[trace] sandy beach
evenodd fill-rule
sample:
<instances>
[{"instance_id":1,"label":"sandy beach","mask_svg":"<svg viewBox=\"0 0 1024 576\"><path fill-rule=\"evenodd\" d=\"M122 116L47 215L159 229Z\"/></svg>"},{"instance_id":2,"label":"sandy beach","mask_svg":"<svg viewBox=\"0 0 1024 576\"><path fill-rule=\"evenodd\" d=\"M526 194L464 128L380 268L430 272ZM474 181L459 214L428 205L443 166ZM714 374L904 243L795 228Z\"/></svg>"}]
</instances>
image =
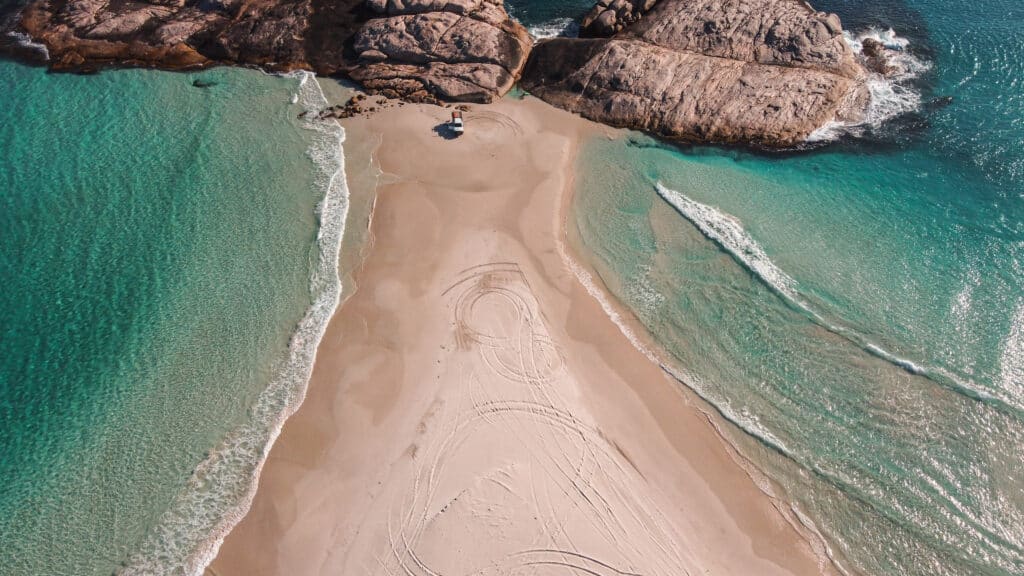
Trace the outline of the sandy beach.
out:
<instances>
[{"instance_id":1,"label":"sandy beach","mask_svg":"<svg viewBox=\"0 0 1024 576\"><path fill-rule=\"evenodd\" d=\"M345 123L349 141L380 142L375 155L382 171L364 260L353 276L357 286L335 315L322 342L305 404L286 424L265 465L251 510L225 541L208 575L310 574L439 576L536 574L645 575L721 574L754 575L835 573L734 458L695 399L631 344L573 271L564 230L576 152L581 140L613 133L529 98L473 107L466 114L467 134L453 140L438 130L450 111L427 106L401 106ZM353 197L373 193L353 186Z\"/></svg>"}]
</instances>

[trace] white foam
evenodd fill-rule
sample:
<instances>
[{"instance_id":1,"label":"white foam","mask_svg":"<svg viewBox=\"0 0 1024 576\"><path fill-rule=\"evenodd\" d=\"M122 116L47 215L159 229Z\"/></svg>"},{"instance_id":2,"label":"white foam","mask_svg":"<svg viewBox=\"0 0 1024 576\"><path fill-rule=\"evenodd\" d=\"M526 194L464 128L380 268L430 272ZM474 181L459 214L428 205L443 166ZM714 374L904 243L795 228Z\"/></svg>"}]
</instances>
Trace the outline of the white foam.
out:
<instances>
[{"instance_id":1,"label":"white foam","mask_svg":"<svg viewBox=\"0 0 1024 576\"><path fill-rule=\"evenodd\" d=\"M922 367L909 360L898 357L886 351L874 344L867 344L865 347L868 351L877 356L914 374L921 375L927 374L926 370Z\"/></svg>"},{"instance_id":2,"label":"white foam","mask_svg":"<svg viewBox=\"0 0 1024 576\"><path fill-rule=\"evenodd\" d=\"M7 33L8 37L14 40L16 44L22 47L37 51L42 54L45 60L50 61L50 55L47 46L44 44L36 42L28 35L24 33L16 31L11 31Z\"/></svg>"},{"instance_id":3,"label":"white foam","mask_svg":"<svg viewBox=\"0 0 1024 576\"><path fill-rule=\"evenodd\" d=\"M290 75L298 80L297 100L308 113L303 127L316 133L308 153L318 167L315 182L324 195L316 210L320 225L317 237L318 257L309 282L314 299L289 343L288 356L278 375L259 396L249 421L234 431L197 467L185 488L120 573L128 575L163 574L201 575L216 555L225 537L249 510L264 462L284 423L298 409L304 398L318 347L329 321L340 301L341 281L338 275L339 253L349 206L348 189L344 172L344 129L334 121L317 120L313 113L325 108L327 101L313 73L300 72Z\"/></svg>"},{"instance_id":4,"label":"white foam","mask_svg":"<svg viewBox=\"0 0 1024 576\"><path fill-rule=\"evenodd\" d=\"M1019 398L1024 398L1024 299L1020 299L1015 315L1003 345L1003 351L1000 364L1000 377L1003 390L1012 397Z\"/></svg>"},{"instance_id":5,"label":"white foam","mask_svg":"<svg viewBox=\"0 0 1024 576\"><path fill-rule=\"evenodd\" d=\"M810 320L829 331L848 340L865 351L913 374L925 377L970 398L991 402L995 401L1017 410L1024 410L1021 398L1024 394L1024 383L1014 387L1003 386L1003 391L997 394L987 390L985 386L955 374L944 368L924 366L895 354L868 340L856 330L828 321L813 308L800 294L797 282L777 266L743 227L739 220L712 207L694 201L679 192L656 183L658 194L706 236L725 250L790 305L804 312ZM1021 362L1020 370L1024 372L1024 358L1010 355ZM1016 395L1004 393L1008 389L1017 390ZM1024 323L1023 316L1019 322Z\"/></svg>"},{"instance_id":6,"label":"white foam","mask_svg":"<svg viewBox=\"0 0 1024 576\"><path fill-rule=\"evenodd\" d=\"M565 37L574 38L579 36L579 25L574 19L568 18L559 18L554 20L533 26L529 27L528 30L532 37L538 40L560 37Z\"/></svg>"},{"instance_id":7,"label":"white foam","mask_svg":"<svg viewBox=\"0 0 1024 576\"><path fill-rule=\"evenodd\" d=\"M790 452L784 443L760 423L756 418L748 414L737 413L728 402L710 396L711 389L701 379L666 362L651 348L645 344L612 303L590 273L569 255L563 244L559 241L558 248L560 256L586 290L599 304L605 313L633 346L653 363L657 365L666 373L693 391L700 397L714 407L724 418L752 436L761 440L768 445L788 456Z\"/></svg>"},{"instance_id":8,"label":"white foam","mask_svg":"<svg viewBox=\"0 0 1024 576\"><path fill-rule=\"evenodd\" d=\"M713 207L696 202L682 194L657 183L656 185L659 195L668 202L682 215L700 229L702 233L727 251L763 280L769 287L778 292L789 301L808 312L812 313L809 307L799 296L796 281L775 265L762 248L743 227L741 222L734 217L724 213Z\"/></svg>"},{"instance_id":9,"label":"white foam","mask_svg":"<svg viewBox=\"0 0 1024 576\"><path fill-rule=\"evenodd\" d=\"M877 128L886 122L901 115L919 110L922 103L921 94L912 86L912 81L931 68L930 64L919 59L907 51L911 41L897 35L892 29L882 30L873 28L857 35L844 31L844 40L858 57L862 56L864 41L870 39L880 42L886 49L885 54L886 63L892 70L892 74L884 75L871 72L865 83L871 99L862 119L853 121L830 120L809 135L807 141L812 143L832 141L844 135L861 136L869 128Z\"/></svg>"}]
</instances>

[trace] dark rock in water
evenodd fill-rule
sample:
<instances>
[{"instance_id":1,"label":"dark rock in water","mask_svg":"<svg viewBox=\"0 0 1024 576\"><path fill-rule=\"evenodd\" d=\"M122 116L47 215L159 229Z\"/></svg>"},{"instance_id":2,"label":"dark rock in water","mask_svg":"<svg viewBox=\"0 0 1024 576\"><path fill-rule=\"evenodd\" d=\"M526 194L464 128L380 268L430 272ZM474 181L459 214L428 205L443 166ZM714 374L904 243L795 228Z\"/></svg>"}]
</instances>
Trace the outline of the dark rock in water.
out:
<instances>
[{"instance_id":1,"label":"dark rock in water","mask_svg":"<svg viewBox=\"0 0 1024 576\"><path fill-rule=\"evenodd\" d=\"M871 58L875 58L884 56L885 45L881 42L872 38L867 38L862 41L862 54L867 57Z\"/></svg>"},{"instance_id":2,"label":"dark rock in water","mask_svg":"<svg viewBox=\"0 0 1024 576\"><path fill-rule=\"evenodd\" d=\"M826 122L860 120L867 104L866 71L843 39L841 23L836 15L815 12L800 0L659 0L642 18L607 39L552 39L536 45L522 79L523 88L552 104L606 124L637 129L668 138L699 142L736 143L776 148L797 146Z\"/></svg>"},{"instance_id":3,"label":"dark rock in water","mask_svg":"<svg viewBox=\"0 0 1024 576\"><path fill-rule=\"evenodd\" d=\"M192 82L192 86L199 88L207 88L212 87L217 85L217 83L213 81L209 81L200 79L197 79Z\"/></svg>"},{"instance_id":4,"label":"dark rock in water","mask_svg":"<svg viewBox=\"0 0 1024 576\"><path fill-rule=\"evenodd\" d=\"M586 37L603 38L612 36L628 26L640 20L643 15L653 7L657 0L600 0L584 18L580 28L580 37Z\"/></svg>"},{"instance_id":5,"label":"dark rock in water","mask_svg":"<svg viewBox=\"0 0 1024 576\"><path fill-rule=\"evenodd\" d=\"M940 96L932 99L925 104L926 110L930 112L940 110L954 103L954 96Z\"/></svg>"},{"instance_id":6,"label":"dark rock in water","mask_svg":"<svg viewBox=\"0 0 1024 576\"><path fill-rule=\"evenodd\" d=\"M861 54L865 64L868 69L884 76L890 76L898 72L898 68L891 63L889 57L889 48L881 42L871 38L867 38L862 41L862 49Z\"/></svg>"}]
</instances>

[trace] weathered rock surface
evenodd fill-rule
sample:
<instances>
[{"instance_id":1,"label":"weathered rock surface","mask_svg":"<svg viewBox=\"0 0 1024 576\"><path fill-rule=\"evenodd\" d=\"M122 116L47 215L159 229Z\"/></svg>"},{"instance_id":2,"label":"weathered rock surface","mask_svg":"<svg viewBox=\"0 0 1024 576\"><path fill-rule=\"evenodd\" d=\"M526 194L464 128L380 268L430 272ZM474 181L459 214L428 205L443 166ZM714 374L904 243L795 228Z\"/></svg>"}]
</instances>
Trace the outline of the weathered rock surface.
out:
<instances>
[{"instance_id":1,"label":"weathered rock surface","mask_svg":"<svg viewBox=\"0 0 1024 576\"><path fill-rule=\"evenodd\" d=\"M609 37L619 32L626 27L639 21L643 14L652 8L657 0L600 0L582 20L580 30L580 37Z\"/></svg>"},{"instance_id":2,"label":"weathered rock surface","mask_svg":"<svg viewBox=\"0 0 1024 576\"><path fill-rule=\"evenodd\" d=\"M372 19L359 30L354 39L354 48L360 59L360 66L351 70L351 76L370 90L411 100L425 100L435 96L451 100L488 102L508 91L518 79L533 43L525 29L510 19L499 0L371 0L368 4L381 17Z\"/></svg>"},{"instance_id":3,"label":"weathered rock surface","mask_svg":"<svg viewBox=\"0 0 1024 576\"><path fill-rule=\"evenodd\" d=\"M321 74L347 74L371 92L392 98L420 101L449 100L487 102L507 92L522 75L522 86L550 103L607 124L644 130L664 137L701 142L739 143L770 147L793 147L829 121L856 121L866 108L868 68L885 74L884 61L867 42L861 62L843 40L838 16L817 12L801 0L600 0L584 20L583 34L592 38L548 40L534 47L527 31L507 15L501 0L32 0L21 16L19 31L46 45L54 69L88 70L110 64L186 68L225 63L255 65L274 70L311 69Z\"/></svg>"},{"instance_id":4,"label":"weathered rock surface","mask_svg":"<svg viewBox=\"0 0 1024 576\"><path fill-rule=\"evenodd\" d=\"M274 70L311 69L321 73L332 73L344 69L345 45L363 20L362 0L35 0L27 5L20 18L20 30L47 47L51 57L49 64L53 69L87 71L110 65L150 66L173 69L208 66L219 63L255 65Z\"/></svg>"},{"instance_id":5,"label":"weathered rock surface","mask_svg":"<svg viewBox=\"0 0 1024 576\"><path fill-rule=\"evenodd\" d=\"M866 71L843 40L838 16L816 12L800 0L663 0L610 39L555 39L538 44L523 76L523 86L542 99L596 121L648 131L664 137L701 142L740 143L769 147L792 147L802 142L816 129L833 120L855 120L867 106Z\"/></svg>"},{"instance_id":6,"label":"weathered rock surface","mask_svg":"<svg viewBox=\"0 0 1024 576\"><path fill-rule=\"evenodd\" d=\"M219 63L255 65L274 70L310 69L322 74L346 73L372 90L416 100L442 99L488 101L508 91L518 78L533 42L523 27L511 20L499 0L35 0L22 12L20 30L48 47L52 69L89 70L112 64L161 67L174 69L207 66Z\"/></svg>"}]
</instances>

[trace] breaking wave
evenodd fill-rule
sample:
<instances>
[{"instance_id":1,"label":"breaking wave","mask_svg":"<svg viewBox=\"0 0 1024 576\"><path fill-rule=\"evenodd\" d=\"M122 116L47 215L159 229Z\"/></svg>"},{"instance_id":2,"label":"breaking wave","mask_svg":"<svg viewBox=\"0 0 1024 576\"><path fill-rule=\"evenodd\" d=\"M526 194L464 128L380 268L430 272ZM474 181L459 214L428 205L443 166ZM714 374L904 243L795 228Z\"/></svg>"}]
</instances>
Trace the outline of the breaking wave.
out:
<instances>
[{"instance_id":1,"label":"breaking wave","mask_svg":"<svg viewBox=\"0 0 1024 576\"><path fill-rule=\"evenodd\" d=\"M681 193L656 183L657 193L680 214L700 230L702 234L726 251L743 267L781 298L786 304L826 330L844 338L864 351L909 373L926 378L940 385L969 398L1003 407L1018 412L1024 412L1024 408L1019 397L1004 389L993 392L980 384L965 380L943 368L925 366L887 351L851 328L827 320L812 307L801 295L797 281L782 270L770 259L762 247L743 227L739 220L712 207L695 201Z\"/></svg>"},{"instance_id":2,"label":"breaking wave","mask_svg":"<svg viewBox=\"0 0 1024 576\"><path fill-rule=\"evenodd\" d=\"M124 575L175 574L200 576L216 555L225 537L248 511L255 493L262 466L284 423L300 406L305 396L317 349L329 321L340 301L342 286L338 275L339 255L349 204L349 194L344 172L344 129L334 121L318 121L315 114L307 114L302 127L315 133L307 153L316 165L315 183L323 198L316 208L319 225L316 242L317 251L310 279L310 291L314 298L289 343L287 357L277 376L258 397L249 421L235 430L197 466L185 488L119 573ZM301 71L290 76L298 80L296 100L306 111L320 111L328 103L314 74Z\"/></svg>"},{"instance_id":3,"label":"breaking wave","mask_svg":"<svg viewBox=\"0 0 1024 576\"><path fill-rule=\"evenodd\" d=\"M814 131L806 140L811 143L832 141L844 135L861 136L869 129L877 129L886 122L904 114L918 111L922 104L922 94L912 83L931 68L931 64L916 57L909 51L910 41L897 35L893 29L882 30L873 28L857 35L844 31L844 39L859 59L865 58L864 44L868 39L877 42L884 48L883 61L888 71L886 75L876 72L871 72L866 84L870 97L863 119L853 122L831 121Z\"/></svg>"},{"instance_id":4,"label":"breaking wave","mask_svg":"<svg viewBox=\"0 0 1024 576\"><path fill-rule=\"evenodd\" d=\"M579 36L579 24L573 18L558 18L553 20L532 26L528 27L528 31L535 40L540 40L558 37L565 37L574 38Z\"/></svg>"},{"instance_id":5,"label":"breaking wave","mask_svg":"<svg viewBox=\"0 0 1024 576\"><path fill-rule=\"evenodd\" d=\"M36 52L42 56L45 61L50 61L50 55L47 46L41 43L35 42L31 37L24 33L16 31L7 31L7 36L16 46Z\"/></svg>"}]
</instances>

